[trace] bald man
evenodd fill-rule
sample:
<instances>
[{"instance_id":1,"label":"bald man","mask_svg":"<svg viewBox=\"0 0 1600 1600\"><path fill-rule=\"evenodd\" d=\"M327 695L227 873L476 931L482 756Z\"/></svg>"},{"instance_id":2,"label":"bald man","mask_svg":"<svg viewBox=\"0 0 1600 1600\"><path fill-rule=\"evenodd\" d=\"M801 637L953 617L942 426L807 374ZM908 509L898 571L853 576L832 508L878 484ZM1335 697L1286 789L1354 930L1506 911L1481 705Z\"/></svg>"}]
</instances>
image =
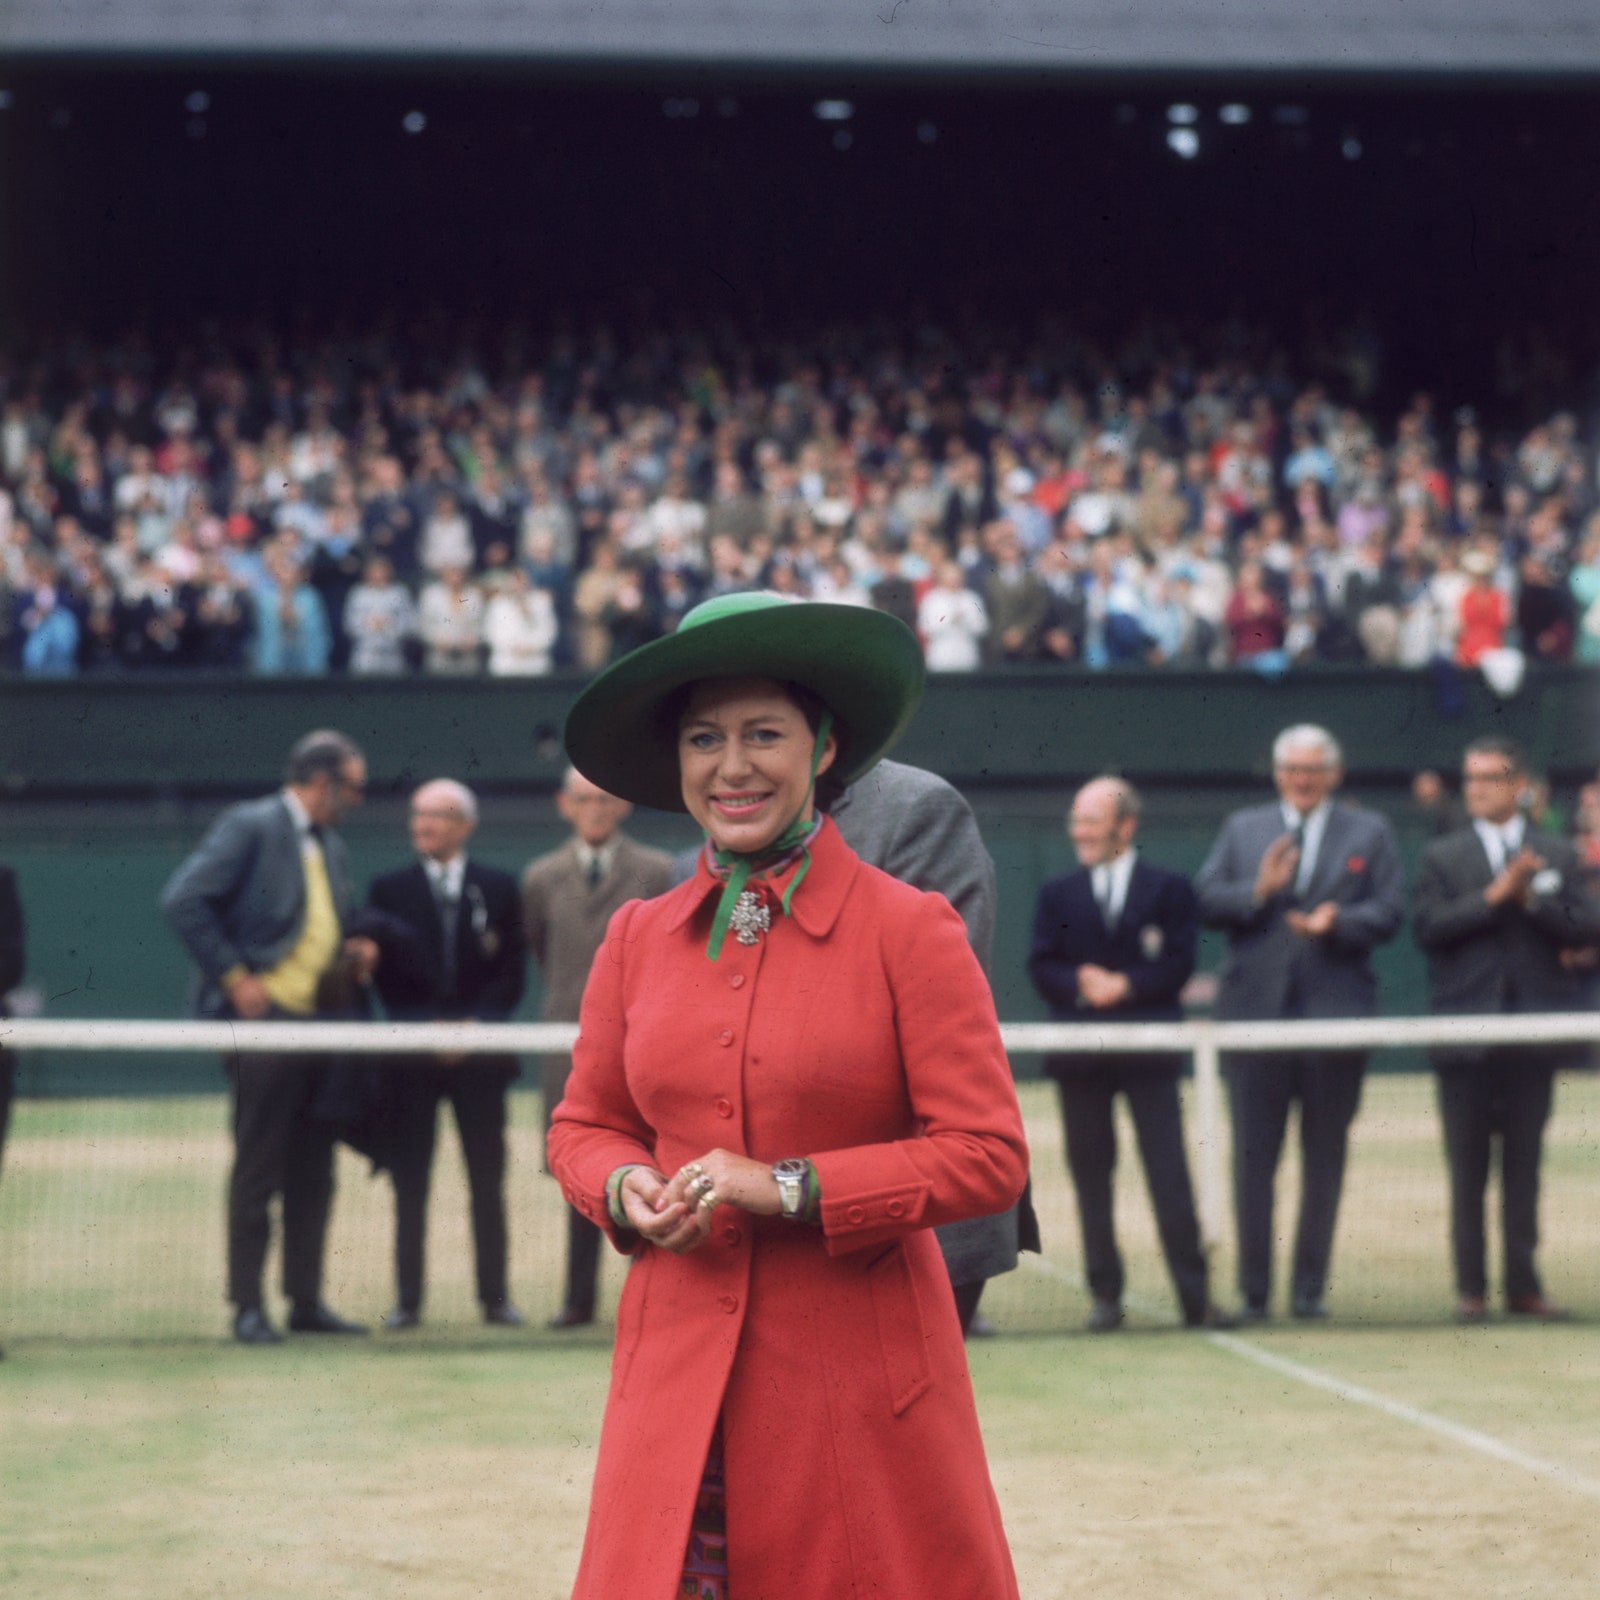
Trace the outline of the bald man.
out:
<instances>
[{"instance_id":1,"label":"bald man","mask_svg":"<svg viewBox=\"0 0 1600 1600\"><path fill-rule=\"evenodd\" d=\"M1134 844L1142 806L1131 784L1103 777L1087 784L1074 799L1068 826L1080 867L1045 883L1039 893L1029 960L1030 977L1056 1020L1068 1022L1146 1022L1183 1020L1180 992L1194 970L1199 916L1195 895L1186 877L1144 861ZM1094 1300L1087 1325L1091 1332L1108 1333L1123 1324L1124 1268L1114 1235L1112 1179L1118 1153L1112 1105L1120 1092L1131 1113L1164 1254L1186 1326L1224 1327L1234 1320L1212 1305L1184 1144L1178 1084L1183 1060L1179 1054L1052 1054L1045 1069L1057 1082L1063 1112L1067 1157L1078 1201L1087 1280Z\"/></svg>"},{"instance_id":2,"label":"bald man","mask_svg":"<svg viewBox=\"0 0 1600 1600\"><path fill-rule=\"evenodd\" d=\"M570 768L556 797L557 810L573 832L563 846L531 862L522 878L523 914L528 944L544 975L543 1021L578 1021L584 987L611 916L628 900L654 897L670 887L672 864L669 854L638 844L621 829L632 807ZM556 1329L579 1328L595 1320L601 1230L569 1206L567 1275L564 1302L549 1324ZM546 1130L571 1069L570 1054L544 1056L542 1078Z\"/></svg>"},{"instance_id":3,"label":"bald man","mask_svg":"<svg viewBox=\"0 0 1600 1600\"><path fill-rule=\"evenodd\" d=\"M477 826L478 808L473 792L454 780L439 779L419 787L410 801L409 830L415 861L372 882L367 905L382 918L375 932L383 951L375 980L387 1010L394 1020L505 1021L524 993L526 959L517 884L512 875L468 858L467 846ZM504 1194L506 1163L506 1090L520 1069L515 1056L441 1054L397 1065L390 1072L396 1151L392 1167L396 1204L397 1303L384 1322L391 1331L414 1328L421 1320L427 1209L440 1100L451 1103L468 1176L479 1302L486 1323L516 1327L524 1320L507 1295L508 1246Z\"/></svg>"}]
</instances>

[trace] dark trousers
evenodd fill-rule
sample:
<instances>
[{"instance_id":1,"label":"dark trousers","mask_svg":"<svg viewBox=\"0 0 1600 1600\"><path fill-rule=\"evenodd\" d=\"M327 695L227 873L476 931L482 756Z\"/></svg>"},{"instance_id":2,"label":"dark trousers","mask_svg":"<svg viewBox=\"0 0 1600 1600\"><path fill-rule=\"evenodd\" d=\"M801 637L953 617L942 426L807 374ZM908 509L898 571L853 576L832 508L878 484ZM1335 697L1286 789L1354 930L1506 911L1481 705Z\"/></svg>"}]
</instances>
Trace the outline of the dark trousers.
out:
<instances>
[{"instance_id":1,"label":"dark trousers","mask_svg":"<svg viewBox=\"0 0 1600 1600\"><path fill-rule=\"evenodd\" d=\"M1114 1237L1113 1178L1118 1152L1113 1111L1114 1097L1121 1092L1127 1099L1166 1263L1186 1316L1202 1314L1209 1302L1207 1262L1203 1253L1183 1138L1177 1074L1169 1066L1128 1063L1112 1067L1065 1068L1057 1080L1064 1121L1067 1159L1077 1197L1088 1285L1096 1298L1120 1302L1125 1284L1124 1264Z\"/></svg>"},{"instance_id":2,"label":"dark trousers","mask_svg":"<svg viewBox=\"0 0 1600 1600\"><path fill-rule=\"evenodd\" d=\"M262 1277L270 1235L270 1208L273 1197L281 1197L283 1291L291 1301L313 1306L320 1299L325 1238L333 1190L333 1130L313 1116L313 1103L325 1069L325 1058L301 1054L247 1053L229 1058L227 1065L234 1089L233 1118L235 1157L228 1190L228 1267L230 1300L241 1310L261 1307Z\"/></svg>"},{"instance_id":3,"label":"dark trousers","mask_svg":"<svg viewBox=\"0 0 1600 1600\"><path fill-rule=\"evenodd\" d=\"M1485 1199L1494 1140L1499 1137L1506 1296L1538 1296L1543 1291L1533 1262L1538 1241L1538 1202L1543 1133L1552 1107L1554 1065L1537 1053L1507 1048L1490 1050L1483 1060L1440 1068L1436 1081L1450 1177L1452 1247L1458 1294L1486 1295Z\"/></svg>"},{"instance_id":4,"label":"dark trousers","mask_svg":"<svg viewBox=\"0 0 1600 1600\"><path fill-rule=\"evenodd\" d=\"M599 1266L603 1232L570 1205L567 1209L567 1263L563 1309L592 1316L597 1304ZM546 1135L548 1136L553 1111L560 1102L571 1070L571 1057L566 1055L547 1055L541 1059L541 1081Z\"/></svg>"},{"instance_id":5,"label":"dark trousers","mask_svg":"<svg viewBox=\"0 0 1600 1600\"><path fill-rule=\"evenodd\" d=\"M396 1266L399 1308L419 1312L423 1301L426 1222L440 1100L447 1100L452 1108L468 1178L478 1298L486 1308L506 1302L508 1241L504 1194L506 1163L506 1073L502 1068L479 1065L439 1066L395 1066L395 1149L392 1173L396 1205Z\"/></svg>"},{"instance_id":6,"label":"dark trousers","mask_svg":"<svg viewBox=\"0 0 1600 1600\"><path fill-rule=\"evenodd\" d=\"M1291 1270L1291 1293L1295 1299L1321 1300L1326 1284L1343 1178L1349 1130L1359 1105L1366 1054L1350 1052L1304 1052L1269 1055L1234 1053L1226 1057L1233 1139L1233 1180L1239 1251L1239 1289L1247 1307L1266 1308L1271 1290L1274 1186L1291 1104L1298 1100L1302 1175L1300 1206Z\"/></svg>"}]
</instances>

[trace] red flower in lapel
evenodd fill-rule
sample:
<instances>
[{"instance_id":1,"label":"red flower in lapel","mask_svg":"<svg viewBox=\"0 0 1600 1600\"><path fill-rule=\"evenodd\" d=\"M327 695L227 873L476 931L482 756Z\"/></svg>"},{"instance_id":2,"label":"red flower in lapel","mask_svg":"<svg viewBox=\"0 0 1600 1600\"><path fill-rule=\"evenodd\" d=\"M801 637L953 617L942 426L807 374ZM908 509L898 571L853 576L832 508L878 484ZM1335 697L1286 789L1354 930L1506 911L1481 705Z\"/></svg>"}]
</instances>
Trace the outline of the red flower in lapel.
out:
<instances>
[{"instance_id":1,"label":"red flower in lapel","mask_svg":"<svg viewBox=\"0 0 1600 1600\"><path fill-rule=\"evenodd\" d=\"M1367 864L1365 858L1358 855L1354 855L1347 859L1346 865L1347 871L1353 874L1359 874L1364 871Z\"/></svg>"}]
</instances>

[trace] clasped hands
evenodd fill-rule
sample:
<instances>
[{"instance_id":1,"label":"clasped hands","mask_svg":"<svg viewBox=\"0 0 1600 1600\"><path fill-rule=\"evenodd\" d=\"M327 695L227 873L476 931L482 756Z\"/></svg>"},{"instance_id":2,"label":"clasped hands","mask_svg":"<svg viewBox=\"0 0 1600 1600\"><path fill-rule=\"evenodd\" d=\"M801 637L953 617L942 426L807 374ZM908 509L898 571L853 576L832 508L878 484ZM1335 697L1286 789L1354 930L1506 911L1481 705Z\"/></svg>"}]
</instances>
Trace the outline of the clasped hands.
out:
<instances>
[{"instance_id":1,"label":"clasped hands","mask_svg":"<svg viewBox=\"0 0 1600 1600\"><path fill-rule=\"evenodd\" d=\"M1547 867L1545 859L1524 845L1514 857L1507 861L1501 871L1484 890L1484 899L1491 907L1515 900L1527 906L1532 894L1532 880Z\"/></svg>"},{"instance_id":2,"label":"clasped hands","mask_svg":"<svg viewBox=\"0 0 1600 1600\"><path fill-rule=\"evenodd\" d=\"M678 1255L696 1249L710 1234L713 1214L720 1206L731 1205L756 1215L779 1215L782 1201L770 1165L718 1148L685 1165L670 1179L646 1165L628 1170L620 1186L621 1208L629 1224L646 1241Z\"/></svg>"}]
</instances>

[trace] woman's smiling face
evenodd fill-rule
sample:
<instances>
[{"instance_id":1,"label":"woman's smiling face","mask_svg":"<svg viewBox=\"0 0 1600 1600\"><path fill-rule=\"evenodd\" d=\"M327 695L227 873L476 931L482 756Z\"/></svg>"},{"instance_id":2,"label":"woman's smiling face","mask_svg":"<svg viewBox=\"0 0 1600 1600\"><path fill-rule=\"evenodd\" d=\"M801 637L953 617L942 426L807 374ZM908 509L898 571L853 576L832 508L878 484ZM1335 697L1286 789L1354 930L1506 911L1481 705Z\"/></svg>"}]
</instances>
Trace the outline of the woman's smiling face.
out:
<instances>
[{"instance_id":1,"label":"woman's smiling face","mask_svg":"<svg viewBox=\"0 0 1600 1600\"><path fill-rule=\"evenodd\" d=\"M679 725L678 747L683 798L687 809L719 848L747 854L765 850L803 810L807 819L812 815L809 793L815 737L800 706L779 682L763 678L706 679L695 686ZM838 743L830 731L817 771L819 775L833 765Z\"/></svg>"}]
</instances>

